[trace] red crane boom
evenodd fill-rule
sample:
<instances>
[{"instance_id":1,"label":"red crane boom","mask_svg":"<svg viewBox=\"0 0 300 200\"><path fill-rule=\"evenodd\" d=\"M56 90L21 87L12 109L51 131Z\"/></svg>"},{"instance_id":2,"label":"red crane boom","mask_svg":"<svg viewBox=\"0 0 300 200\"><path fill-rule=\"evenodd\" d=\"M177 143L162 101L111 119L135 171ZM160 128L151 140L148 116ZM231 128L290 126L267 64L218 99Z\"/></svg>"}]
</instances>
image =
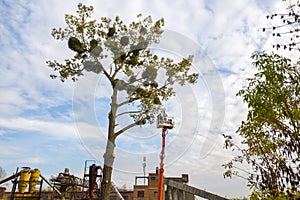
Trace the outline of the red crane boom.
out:
<instances>
[{"instance_id":1,"label":"red crane boom","mask_svg":"<svg viewBox=\"0 0 300 200\"><path fill-rule=\"evenodd\" d=\"M165 110L161 110L163 111L157 116L157 128L162 128L162 147L160 157L160 166L159 170L158 189L158 200L163 200L164 188L164 166L165 148L165 139L168 132L166 131L169 129L173 129L174 127L174 122L172 117L168 117L168 116L165 112Z\"/></svg>"},{"instance_id":2,"label":"red crane boom","mask_svg":"<svg viewBox=\"0 0 300 200\"><path fill-rule=\"evenodd\" d=\"M165 150L165 139L167 132L167 128L165 127L163 127L162 132L162 148L160 156L160 167L159 171L158 188L158 200L163 200L163 195L164 189L163 191L164 181L164 160L165 152L164 154Z\"/></svg>"}]
</instances>

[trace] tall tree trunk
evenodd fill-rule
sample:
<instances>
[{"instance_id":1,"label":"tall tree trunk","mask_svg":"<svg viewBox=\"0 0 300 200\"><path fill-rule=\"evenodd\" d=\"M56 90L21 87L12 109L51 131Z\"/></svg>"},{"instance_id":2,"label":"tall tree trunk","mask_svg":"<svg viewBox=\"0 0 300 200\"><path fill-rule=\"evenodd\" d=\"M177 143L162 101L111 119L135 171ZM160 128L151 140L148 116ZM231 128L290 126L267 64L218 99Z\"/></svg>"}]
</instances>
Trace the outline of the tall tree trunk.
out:
<instances>
[{"instance_id":1,"label":"tall tree trunk","mask_svg":"<svg viewBox=\"0 0 300 200\"><path fill-rule=\"evenodd\" d=\"M101 183L101 189L100 196L100 200L109 200L109 197L111 189L111 180L113 167L114 157L113 153L114 147L111 147L114 145L108 144L109 147L107 148L105 153L104 156L104 162L103 175L103 179ZM109 140L108 143L111 143Z\"/></svg>"},{"instance_id":2,"label":"tall tree trunk","mask_svg":"<svg viewBox=\"0 0 300 200\"><path fill-rule=\"evenodd\" d=\"M106 149L104 156L103 178L103 179L101 183L100 200L109 200L109 197L111 189L111 181L113 166L114 161L115 157L114 151L115 147L115 126L116 122L117 102L117 90L115 89L114 88L113 92L111 104L111 110L109 113L109 117L108 138L107 142Z\"/></svg>"}]
</instances>

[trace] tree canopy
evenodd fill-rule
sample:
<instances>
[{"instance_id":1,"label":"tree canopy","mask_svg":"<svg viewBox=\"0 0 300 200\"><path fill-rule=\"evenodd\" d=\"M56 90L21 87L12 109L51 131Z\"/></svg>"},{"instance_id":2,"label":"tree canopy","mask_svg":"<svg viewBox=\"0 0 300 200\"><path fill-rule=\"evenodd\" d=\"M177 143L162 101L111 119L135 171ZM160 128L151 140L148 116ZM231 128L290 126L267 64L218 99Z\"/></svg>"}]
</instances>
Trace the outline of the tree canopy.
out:
<instances>
[{"instance_id":1,"label":"tree canopy","mask_svg":"<svg viewBox=\"0 0 300 200\"><path fill-rule=\"evenodd\" d=\"M68 48L75 52L74 57L65 59L65 63L61 63L55 60L46 62L51 67L60 74L51 74L52 79L59 77L62 82L69 78L75 81L86 72L92 72L96 74L104 74L110 82L112 87L120 91L125 91L128 96L128 103L139 101L141 110L140 115L131 115L137 119L140 119L157 105L161 105L161 100L166 100L176 94L171 86L176 82L183 86L186 82L195 83L198 77L198 73L188 74L192 61L192 56L182 59L180 63L175 63L172 59L157 56L152 53L148 47L154 43L158 43L161 35L163 33L164 19L153 22L151 16L141 19L143 15L138 15L139 21L133 22L128 26L117 16L114 20L104 17L101 18L101 24L94 20L90 20L94 8L79 4L77 12L78 16L66 14L65 19L67 26L66 28L54 28L51 35L58 40L68 40ZM159 85L156 79L160 69L164 74L164 80L159 80L163 85ZM102 59L112 59L112 63L108 66L103 66Z\"/></svg>"}]
</instances>

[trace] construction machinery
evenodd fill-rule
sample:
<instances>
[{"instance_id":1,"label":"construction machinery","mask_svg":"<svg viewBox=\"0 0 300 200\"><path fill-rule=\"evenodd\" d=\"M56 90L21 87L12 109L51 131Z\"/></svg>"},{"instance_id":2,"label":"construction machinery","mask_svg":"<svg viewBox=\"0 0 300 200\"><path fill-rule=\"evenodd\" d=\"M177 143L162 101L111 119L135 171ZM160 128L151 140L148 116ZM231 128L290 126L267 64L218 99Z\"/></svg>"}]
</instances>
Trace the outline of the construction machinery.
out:
<instances>
[{"instance_id":1,"label":"construction machinery","mask_svg":"<svg viewBox=\"0 0 300 200\"><path fill-rule=\"evenodd\" d=\"M0 181L0 185L9 181L12 181L13 185L10 194L9 199L14 200L24 200L29 199L34 200L38 200L42 198L42 189L44 181L52 190L51 199L75 199L77 195L83 196L82 191L85 191L81 188L88 188L87 184L83 182L83 180L75 176L70 174L68 168L65 169L64 173L59 173L58 177L52 177L49 182L41 173L39 169L31 169L28 167L22 167L20 171L17 167L16 173Z\"/></svg>"},{"instance_id":2,"label":"construction machinery","mask_svg":"<svg viewBox=\"0 0 300 200\"><path fill-rule=\"evenodd\" d=\"M19 168L17 168L16 173L0 181L0 185L11 180L13 184L10 199L13 200L34 199L39 200L41 197L41 192L43 181L45 181L44 177L41 175L40 170L36 169L31 169L28 167L23 167L19 172ZM46 183L48 183L49 184L50 183L46 181Z\"/></svg>"},{"instance_id":3,"label":"construction machinery","mask_svg":"<svg viewBox=\"0 0 300 200\"><path fill-rule=\"evenodd\" d=\"M94 199L98 197L99 197L100 191L100 184L102 180L102 168L100 165L96 165L96 164L95 160L86 160L85 162L84 175L83 180L88 183L88 189L86 194L86 198L89 199Z\"/></svg>"},{"instance_id":4,"label":"construction machinery","mask_svg":"<svg viewBox=\"0 0 300 200\"><path fill-rule=\"evenodd\" d=\"M160 157L159 180L158 178L158 200L163 200L164 188L164 166L165 148L165 140L166 136L168 133L168 129L173 129L174 127L174 119L166 114L165 110L161 110L163 111L157 116L157 128L162 128L162 147Z\"/></svg>"},{"instance_id":5,"label":"construction machinery","mask_svg":"<svg viewBox=\"0 0 300 200\"><path fill-rule=\"evenodd\" d=\"M100 184L102 180L102 167L96 165L94 160L85 160L84 174L83 178L76 177L75 175L70 174L69 169L66 167L64 172L59 173L57 177L51 177L50 181L52 185L57 190L53 190L53 199L71 199L69 200L78 199L88 199L90 200L95 199L99 199L100 188Z\"/></svg>"},{"instance_id":6,"label":"construction machinery","mask_svg":"<svg viewBox=\"0 0 300 200\"><path fill-rule=\"evenodd\" d=\"M78 199L87 200L92 200L99 199L100 191L100 187L103 175L102 174L102 166L96 165L94 160L86 160L85 163L84 174L83 178L78 177L70 173L69 168L65 168L64 172L59 173L57 176L52 176L49 181L41 175L40 170L36 169L31 169L28 167L22 167L20 171L17 167L16 173L0 181L0 185L9 181L12 181L13 185L8 199L15 200L24 200L31 199L38 200L45 196L49 199L56 200L63 200L67 199L72 200ZM119 199L124 200L117 187L112 181L112 188L116 193L118 195ZM48 191L42 191L42 186L43 182L47 183L52 190Z\"/></svg>"},{"instance_id":7,"label":"construction machinery","mask_svg":"<svg viewBox=\"0 0 300 200\"><path fill-rule=\"evenodd\" d=\"M70 174L69 168L65 168L64 172L59 173L57 177L51 176L53 177L49 180L52 184L52 188L55 188L52 195L54 200L55 199L73 199L82 198L85 196L85 192L88 188L89 187L87 182L86 182L81 178L77 177L74 175Z\"/></svg>"}]
</instances>

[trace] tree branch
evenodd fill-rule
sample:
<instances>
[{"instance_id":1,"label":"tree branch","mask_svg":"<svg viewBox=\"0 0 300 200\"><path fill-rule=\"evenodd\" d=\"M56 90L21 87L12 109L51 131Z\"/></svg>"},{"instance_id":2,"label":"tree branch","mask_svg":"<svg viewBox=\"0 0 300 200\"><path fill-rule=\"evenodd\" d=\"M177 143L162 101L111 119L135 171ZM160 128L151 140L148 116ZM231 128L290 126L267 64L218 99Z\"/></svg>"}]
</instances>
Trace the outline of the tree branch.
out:
<instances>
[{"instance_id":1,"label":"tree branch","mask_svg":"<svg viewBox=\"0 0 300 200\"><path fill-rule=\"evenodd\" d=\"M133 113L131 114L135 113L139 113L142 111L126 111L128 112L124 112L116 115L116 117L118 117L125 114L129 114Z\"/></svg>"},{"instance_id":2,"label":"tree branch","mask_svg":"<svg viewBox=\"0 0 300 200\"><path fill-rule=\"evenodd\" d=\"M103 72L107 78L108 78L111 83L112 83L112 80L110 76L104 68L102 66Z\"/></svg>"},{"instance_id":3,"label":"tree branch","mask_svg":"<svg viewBox=\"0 0 300 200\"><path fill-rule=\"evenodd\" d=\"M109 80L112 84L112 79L108 73L102 65L98 58L94 56L93 56L97 61L98 62L101 64L99 65L104 74Z\"/></svg>"},{"instance_id":4,"label":"tree branch","mask_svg":"<svg viewBox=\"0 0 300 200\"><path fill-rule=\"evenodd\" d=\"M113 80L114 79L118 72L123 68L124 64L123 62L122 64L119 64L121 65L117 68L115 70L112 76ZM116 63L115 66L117 66Z\"/></svg>"},{"instance_id":5,"label":"tree branch","mask_svg":"<svg viewBox=\"0 0 300 200\"><path fill-rule=\"evenodd\" d=\"M135 101L141 98L134 98L130 100L127 100L117 105L118 107L122 107L122 106Z\"/></svg>"},{"instance_id":6,"label":"tree branch","mask_svg":"<svg viewBox=\"0 0 300 200\"><path fill-rule=\"evenodd\" d=\"M140 124L144 119L145 121L144 117L143 119L141 119L131 124L130 124L122 129L116 132L114 136L116 138L124 132L135 126Z\"/></svg>"}]
</instances>

